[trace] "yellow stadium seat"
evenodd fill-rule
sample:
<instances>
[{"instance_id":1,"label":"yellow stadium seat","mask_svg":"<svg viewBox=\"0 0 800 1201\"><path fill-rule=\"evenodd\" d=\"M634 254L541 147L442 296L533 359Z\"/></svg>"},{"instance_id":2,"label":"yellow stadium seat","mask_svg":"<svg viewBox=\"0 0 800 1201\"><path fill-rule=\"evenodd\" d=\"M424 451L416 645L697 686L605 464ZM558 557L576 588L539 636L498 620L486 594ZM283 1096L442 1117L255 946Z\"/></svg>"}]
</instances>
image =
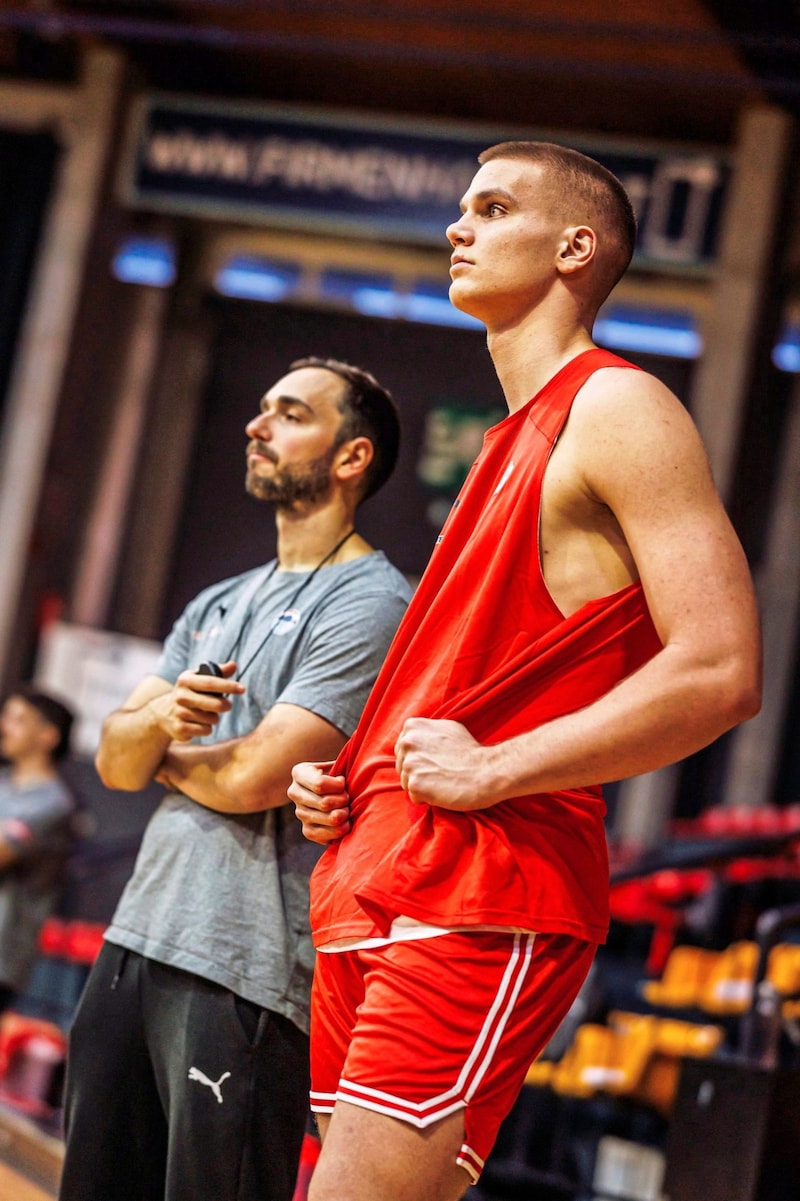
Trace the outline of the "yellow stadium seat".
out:
<instances>
[{"instance_id":1,"label":"yellow stadium seat","mask_svg":"<svg viewBox=\"0 0 800 1201\"><path fill-rule=\"evenodd\" d=\"M758 958L758 948L756 942L741 940L734 943L718 954L716 961L700 992L698 1005L706 1012L722 1016L743 1013L750 1005Z\"/></svg>"},{"instance_id":2,"label":"yellow stadium seat","mask_svg":"<svg viewBox=\"0 0 800 1201\"><path fill-rule=\"evenodd\" d=\"M670 1111L677 1088L681 1059L685 1057L705 1057L717 1050L723 1038L723 1030L718 1026L697 1024L654 1015L611 1011L607 1025L587 1023L578 1028L573 1042L559 1062L540 1062L533 1065L526 1078L526 1084L537 1087L548 1086L561 1095L588 1098L600 1093L630 1097L652 1106L665 1114Z\"/></svg>"},{"instance_id":3,"label":"yellow stadium seat","mask_svg":"<svg viewBox=\"0 0 800 1201\"><path fill-rule=\"evenodd\" d=\"M782 996L790 997L800 993L800 945L792 944L777 944L770 951L767 964L767 978Z\"/></svg>"},{"instance_id":4,"label":"yellow stadium seat","mask_svg":"<svg viewBox=\"0 0 800 1201\"><path fill-rule=\"evenodd\" d=\"M651 1004L676 1008L688 1008L698 1006L702 992L718 961L718 953L693 946L677 946L671 951L660 980L646 982L643 986L643 995Z\"/></svg>"}]
</instances>

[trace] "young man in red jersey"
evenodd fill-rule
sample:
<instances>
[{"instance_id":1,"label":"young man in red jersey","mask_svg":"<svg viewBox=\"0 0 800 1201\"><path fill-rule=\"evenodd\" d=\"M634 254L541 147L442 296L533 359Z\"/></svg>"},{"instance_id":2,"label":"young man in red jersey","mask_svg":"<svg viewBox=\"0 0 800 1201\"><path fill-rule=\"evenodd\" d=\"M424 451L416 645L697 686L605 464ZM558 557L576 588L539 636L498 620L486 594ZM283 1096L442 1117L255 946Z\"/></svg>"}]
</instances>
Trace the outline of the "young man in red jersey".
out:
<instances>
[{"instance_id":1,"label":"young man in red jersey","mask_svg":"<svg viewBox=\"0 0 800 1201\"><path fill-rule=\"evenodd\" d=\"M687 756L759 710L760 640L754 596L745 558L714 488L701 441L684 407L657 379L593 345L591 331L597 311L631 261L635 219L623 187L605 168L575 151L544 143L506 143L487 150L451 227L451 302L482 321L510 414L490 432L449 517L354 735L334 765L298 764L290 793L308 838L328 846L312 879L312 924L318 949L312 1045L312 1101L325 1142L310 1192L311 1201L456 1201L475 1180L532 1061L549 1039L576 995L608 922L608 875L600 782L647 772Z\"/></svg>"}]
</instances>

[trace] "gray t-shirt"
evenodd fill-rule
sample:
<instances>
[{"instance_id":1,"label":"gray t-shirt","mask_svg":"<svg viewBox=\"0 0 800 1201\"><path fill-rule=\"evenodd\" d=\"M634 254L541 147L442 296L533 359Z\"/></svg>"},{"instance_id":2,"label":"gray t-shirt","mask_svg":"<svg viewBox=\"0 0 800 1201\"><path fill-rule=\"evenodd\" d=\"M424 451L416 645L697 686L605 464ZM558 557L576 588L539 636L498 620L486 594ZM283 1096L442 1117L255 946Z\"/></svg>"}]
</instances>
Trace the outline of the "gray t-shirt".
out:
<instances>
[{"instance_id":1,"label":"gray t-shirt","mask_svg":"<svg viewBox=\"0 0 800 1201\"><path fill-rule=\"evenodd\" d=\"M106 934L108 941L220 984L308 1030L308 1000L313 958L308 922L308 878L321 850L304 838L292 805L246 815L221 815L177 793L167 794L147 827L133 873ZM325 718L348 736L352 733L411 593L407 582L380 551L312 573L280 572L271 564L210 587L189 604L167 638L156 674L173 684L180 672L203 661L235 658L246 688L206 742L239 737L251 732L276 702L293 703Z\"/></svg>"},{"instance_id":2,"label":"gray t-shirt","mask_svg":"<svg viewBox=\"0 0 800 1201\"><path fill-rule=\"evenodd\" d=\"M12 845L17 856L0 874L0 983L18 990L23 987L37 953L39 930L58 902L64 879L65 863L74 842L74 821L75 802L65 784L57 779L21 787L12 783L10 770L0 770L0 837Z\"/></svg>"}]
</instances>

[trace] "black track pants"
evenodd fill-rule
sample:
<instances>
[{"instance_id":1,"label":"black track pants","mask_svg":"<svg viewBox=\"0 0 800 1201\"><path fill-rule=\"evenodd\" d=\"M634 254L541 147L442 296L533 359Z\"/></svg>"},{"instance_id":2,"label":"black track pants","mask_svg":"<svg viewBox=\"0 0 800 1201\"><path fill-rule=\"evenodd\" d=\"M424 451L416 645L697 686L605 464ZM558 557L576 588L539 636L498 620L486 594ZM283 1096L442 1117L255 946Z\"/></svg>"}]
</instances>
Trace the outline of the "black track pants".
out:
<instances>
[{"instance_id":1,"label":"black track pants","mask_svg":"<svg viewBox=\"0 0 800 1201\"><path fill-rule=\"evenodd\" d=\"M59 1201L291 1201L308 1110L308 1039L290 1020L252 1004L209 982L106 943L88 980L70 1036L65 1113L67 1144Z\"/></svg>"}]
</instances>

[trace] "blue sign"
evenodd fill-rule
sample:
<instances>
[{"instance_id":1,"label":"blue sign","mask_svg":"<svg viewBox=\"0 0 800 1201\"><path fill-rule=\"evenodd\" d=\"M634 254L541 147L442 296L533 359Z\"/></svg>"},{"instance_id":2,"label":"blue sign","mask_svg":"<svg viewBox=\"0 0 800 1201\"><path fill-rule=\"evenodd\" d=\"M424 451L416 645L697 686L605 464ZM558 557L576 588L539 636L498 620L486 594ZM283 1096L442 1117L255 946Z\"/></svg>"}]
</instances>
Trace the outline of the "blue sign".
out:
<instances>
[{"instance_id":1,"label":"blue sign","mask_svg":"<svg viewBox=\"0 0 800 1201\"><path fill-rule=\"evenodd\" d=\"M123 188L125 202L135 206L363 237L385 237L408 242L443 245L444 231L457 215L459 202L476 170L478 153L494 142L522 137L558 140L598 159L623 181L636 208L640 226L637 259L655 267L702 267L713 260L717 227L728 169L724 154L656 145L645 147L594 143L579 137L487 130L419 121L381 119L268 105L255 108L174 96L150 96L138 104Z\"/></svg>"}]
</instances>

